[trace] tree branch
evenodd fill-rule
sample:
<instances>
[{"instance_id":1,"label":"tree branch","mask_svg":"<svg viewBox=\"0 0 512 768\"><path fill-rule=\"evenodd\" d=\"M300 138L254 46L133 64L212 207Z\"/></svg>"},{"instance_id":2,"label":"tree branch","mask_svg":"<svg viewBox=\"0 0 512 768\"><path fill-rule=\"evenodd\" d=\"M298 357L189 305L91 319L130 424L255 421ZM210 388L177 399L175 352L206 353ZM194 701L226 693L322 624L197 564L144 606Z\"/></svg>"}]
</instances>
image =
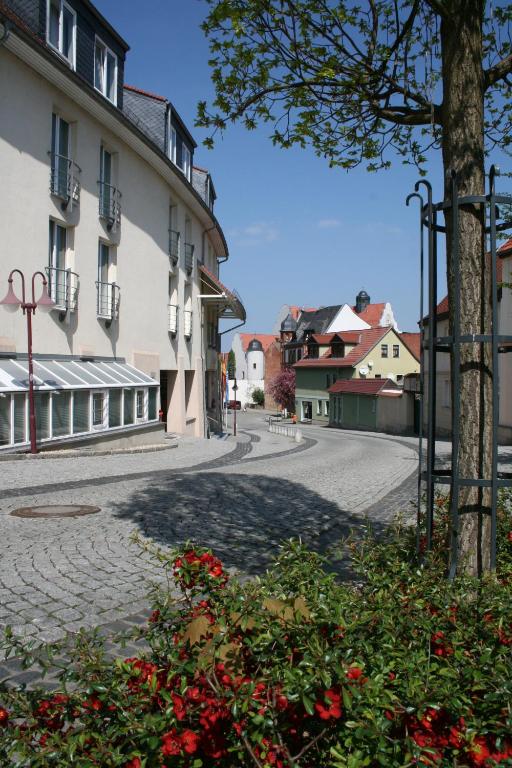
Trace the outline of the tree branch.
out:
<instances>
[{"instance_id":1,"label":"tree branch","mask_svg":"<svg viewBox=\"0 0 512 768\"><path fill-rule=\"evenodd\" d=\"M512 72L512 55L503 59L495 65L484 72L484 86L486 90L491 86L501 79L505 79L507 75Z\"/></svg>"},{"instance_id":2,"label":"tree branch","mask_svg":"<svg viewBox=\"0 0 512 768\"><path fill-rule=\"evenodd\" d=\"M426 4L431 8L431 10L443 18L449 18L450 16L448 8L443 4L442 0L425 0Z\"/></svg>"},{"instance_id":3,"label":"tree branch","mask_svg":"<svg viewBox=\"0 0 512 768\"><path fill-rule=\"evenodd\" d=\"M406 107L382 107L375 102L371 102L370 105L372 111L376 116L399 125L409 126L420 125L429 125L432 121L432 113L430 109L418 110L410 109ZM434 122L442 124L439 116L440 110L437 105L433 105L434 113Z\"/></svg>"}]
</instances>

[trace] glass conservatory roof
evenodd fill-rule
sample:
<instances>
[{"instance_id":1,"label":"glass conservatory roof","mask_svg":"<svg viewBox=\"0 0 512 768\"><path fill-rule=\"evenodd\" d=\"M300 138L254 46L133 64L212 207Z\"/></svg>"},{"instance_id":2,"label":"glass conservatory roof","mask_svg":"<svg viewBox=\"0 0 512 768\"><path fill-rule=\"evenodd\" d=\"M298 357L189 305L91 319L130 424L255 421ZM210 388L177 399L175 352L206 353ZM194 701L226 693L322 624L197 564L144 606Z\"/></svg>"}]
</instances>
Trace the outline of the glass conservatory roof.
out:
<instances>
[{"instance_id":1,"label":"glass conservatory roof","mask_svg":"<svg viewBox=\"0 0 512 768\"><path fill-rule=\"evenodd\" d=\"M74 389L109 388L115 387L158 386L159 382L127 363L72 360L34 360L34 389L38 391L44 391ZM28 359L0 359L0 392L19 392L27 391L29 386Z\"/></svg>"}]
</instances>

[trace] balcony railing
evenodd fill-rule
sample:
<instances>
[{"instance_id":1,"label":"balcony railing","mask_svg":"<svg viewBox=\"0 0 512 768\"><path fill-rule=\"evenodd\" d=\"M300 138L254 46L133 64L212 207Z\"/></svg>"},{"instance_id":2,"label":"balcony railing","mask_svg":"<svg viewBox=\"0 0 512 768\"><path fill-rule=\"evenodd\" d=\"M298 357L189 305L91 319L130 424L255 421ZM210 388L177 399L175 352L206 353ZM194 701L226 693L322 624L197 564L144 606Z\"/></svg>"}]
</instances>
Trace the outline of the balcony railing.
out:
<instances>
[{"instance_id":1,"label":"balcony railing","mask_svg":"<svg viewBox=\"0 0 512 768\"><path fill-rule=\"evenodd\" d=\"M192 314L193 314L191 310L184 310L184 336L187 338L191 338L192 334Z\"/></svg>"},{"instance_id":2,"label":"balcony railing","mask_svg":"<svg viewBox=\"0 0 512 768\"><path fill-rule=\"evenodd\" d=\"M80 193L80 186L79 175L81 171L80 167L71 159L63 155L61 155L50 151L51 166L50 171L50 190L51 194L63 200L63 208L79 203Z\"/></svg>"},{"instance_id":3,"label":"balcony railing","mask_svg":"<svg viewBox=\"0 0 512 768\"><path fill-rule=\"evenodd\" d=\"M185 255L185 267L188 274L191 274L193 270L194 250L194 245L189 243L184 243Z\"/></svg>"},{"instance_id":4,"label":"balcony railing","mask_svg":"<svg viewBox=\"0 0 512 768\"><path fill-rule=\"evenodd\" d=\"M119 312L120 290L118 285L114 283L96 281L97 293L97 317L111 321L118 318Z\"/></svg>"},{"instance_id":5,"label":"balcony railing","mask_svg":"<svg viewBox=\"0 0 512 768\"><path fill-rule=\"evenodd\" d=\"M77 305L78 283L78 274L68 269L47 267L46 271L48 278L48 291L50 296L55 302L55 309L62 311L66 311L75 312Z\"/></svg>"},{"instance_id":6,"label":"balcony railing","mask_svg":"<svg viewBox=\"0 0 512 768\"><path fill-rule=\"evenodd\" d=\"M114 231L119 226L121 219L121 193L117 187L99 180L99 216L107 222L107 228Z\"/></svg>"},{"instance_id":7,"label":"balcony railing","mask_svg":"<svg viewBox=\"0 0 512 768\"><path fill-rule=\"evenodd\" d=\"M168 330L171 334L176 335L178 331L178 305L174 304L168 304Z\"/></svg>"},{"instance_id":8,"label":"balcony railing","mask_svg":"<svg viewBox=\"0 0 512 768\"><path fill-rule=\"evenodd\" d=\"M175 265L179 262L180 245L180 233L170 228L169 233L169 255L172 263Z\"/></svg>"}]
</instances>

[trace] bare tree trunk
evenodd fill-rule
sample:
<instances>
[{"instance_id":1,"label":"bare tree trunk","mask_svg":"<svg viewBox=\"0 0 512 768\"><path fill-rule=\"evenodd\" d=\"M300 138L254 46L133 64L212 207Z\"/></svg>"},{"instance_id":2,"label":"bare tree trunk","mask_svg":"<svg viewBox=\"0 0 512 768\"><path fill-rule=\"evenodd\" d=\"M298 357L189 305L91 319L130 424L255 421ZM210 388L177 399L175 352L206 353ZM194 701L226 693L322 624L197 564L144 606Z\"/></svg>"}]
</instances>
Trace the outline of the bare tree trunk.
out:
<instances>
[{"instance_id":1,"label":"bare tree trunk","mask_svg":"<svg viewBox=\"0 0 512 768\"><path fill-rule=\"evenodd\" d=\"M484 81L482 65L482 30L485 0L452 0L448 5L450 18L443 20L441 31L443 66L443 160L445 175L445 194L449 189L448 170L453 169L458 173L459 195L483 195L485 184L484 161ZM452 408L455 397L460 397L461 404L459 424L460 434L459 475L466 478L489 478L491 471L492 409L492 354L488 344L463 344L461 349L460 390L452 393ZM467 206L460 211L459 224L460 277L461 281L460 326L462 334L489 333L491 324L491 276L485 253L484 212L477 206ZM476 576L489 568L490 534L490 490L462 487L458 509L461 514L458 543L459 569ZM449 211L445 216L447 229L448 287L450 310L450 332L453 333L454 275L451 254L452 220Z\"/></svg>"}]
</instances>

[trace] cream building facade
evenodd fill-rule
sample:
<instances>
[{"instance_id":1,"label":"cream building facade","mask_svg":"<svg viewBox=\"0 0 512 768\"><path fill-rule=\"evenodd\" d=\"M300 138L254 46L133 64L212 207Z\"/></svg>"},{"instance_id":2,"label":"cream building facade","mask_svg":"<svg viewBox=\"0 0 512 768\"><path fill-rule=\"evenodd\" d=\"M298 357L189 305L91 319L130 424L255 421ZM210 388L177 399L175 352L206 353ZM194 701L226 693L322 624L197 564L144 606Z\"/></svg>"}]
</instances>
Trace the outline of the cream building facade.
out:
<instances>
[{"instance_id":1,"label":"cream building facade","mask_svg":"<svg viewBox=\"0 0 512 768\"><path fill-rule=\"evenodd\" d=\"M130 431L157 426L160 408L169 431L202 436L219 423L218 326L221 317L245 320L245 311L237 295L224 287L219 279L219 264L228 258L227 243L213 212L215 192L208 172L193 167L195 143L169 101L132 88L130 95L165 102L161 125L153 126L123 110L125 88L122 81L127 45L88 0L33 0L0 2L0 166L2 170L1 201L0 294L11 270L18 267L30 278L34 271L45 272L56 307L47 315L36 312L33 325L35 358L39 360L95 364L102 362L129 366L145 376L145 421L132 424L130 415L110 429L108 411L111 390L119 389L119 381L106 379L91 385L89 429L78 433L83 439L93 432L94 407L102 409L104 430ZM10 314L0 309L0 449L12 448L14 404L8 414L5 400L24 391L23 362L27 347L26 322L21 312ZM53 435L51 426L54 398L73 389L66 377L58 379L53 368L55 388L40 373L36 386L47 389L50 426L48 442L74 437L72 415L68 415L69 435ZM19 380L2 371L2 361L14 361L21 369ZM148 410L148 394L161 388L154 407ZM16 445L21 448L28 439L27 428ZM12 285L19 294L17 274ZM101 402L98 393L100 385L105 397Z\"/></svg>"}]
</instances>

